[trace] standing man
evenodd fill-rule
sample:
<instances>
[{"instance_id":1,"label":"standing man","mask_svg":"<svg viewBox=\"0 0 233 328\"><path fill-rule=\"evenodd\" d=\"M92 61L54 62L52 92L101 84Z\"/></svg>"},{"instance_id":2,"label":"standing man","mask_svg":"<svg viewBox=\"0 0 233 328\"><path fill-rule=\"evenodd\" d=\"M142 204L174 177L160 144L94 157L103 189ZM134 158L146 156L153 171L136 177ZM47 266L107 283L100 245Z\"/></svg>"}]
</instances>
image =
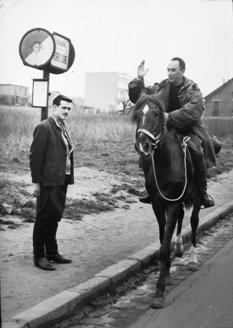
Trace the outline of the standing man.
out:
<instances>
[{"instance_id":1,"label":"standing man","mask_svg":"<svg viewBox=\"0 0 233 328\"><path fill-rule=\"evenodd\" d=\"M68 184L74 184L73 159L73 146L67 131L66 120L72 107L73 101L67 97L59 94L53 101L53 113L49 118L41 122L35 129L29 155L31 174L34 185L34 196L37 197L37 203L36 218L33 233L33 243L34 265L44 270L55 270L55 267L49 262L62 263L71 263L72 261L59 254L56 236L59 221L61 220L64 210Z\"/></svg>"},{"instance_id":2,"label":"standing man","mask_svg":"<svg viewBox=\"0 0 233 328\"><path fill-rule=\"evenodd\" d=\"M152 87L145 87L144 82L144 77L148 71L144 66L145 60L142 61L138 68L137 74L137 78L129 83L129 98L134 104L138 100L142 91L148 94L154 94L163 102L165 110L165 114L167 121L167 125L169 129L175 129L178 134L191 137L188 144L190 150L201 197L201 205L205 208L210 207L215 205L214 201L207 193L207 168L215 166L215 155L213 146L209 135L202 123L201 118L204 110L203 97L199 87L191 80L184 76L185 68L185 63L180 57L175 57L170 60L167 69L168 78L159 83L155 83ZM151 202L148 194L140 199L142 202L147 203Z\"/></svg>"}]
</instances>

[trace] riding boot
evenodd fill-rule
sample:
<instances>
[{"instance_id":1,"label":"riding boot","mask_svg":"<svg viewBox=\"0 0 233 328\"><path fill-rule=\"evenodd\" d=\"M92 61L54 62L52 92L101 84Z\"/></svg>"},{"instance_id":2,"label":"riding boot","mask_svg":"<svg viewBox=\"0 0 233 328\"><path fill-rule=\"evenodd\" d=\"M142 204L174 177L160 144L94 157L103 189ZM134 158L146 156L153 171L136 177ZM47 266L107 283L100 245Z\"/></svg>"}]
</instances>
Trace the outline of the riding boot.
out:
<instances>
[{"instance_id":1,"label":"riding boot","mask_svg":"<svg viewBox=\"0 0 233 328\"><path fill-rule=\"evenodd\" d=\"M141 195L139 199L140 202L149 204L150 203L152 202L150 197L146 190L144 190Z\"/></svg>"},{"instance_id":2,"label":"riding boot","mask_svg":"<svg viewBox=\"0 0 233 328\"><path fill-rule=\"evenodd\" d=\"M196 167L195 167L197 175L198 175L198 182L199 189L201 196L201 205L205 208L211 207L215 205L215 203L213 199L210 195L207 194L207 173L205 161L203 166L202 164L204 163L199 163L198 167L198 171Z\"/></svg>"}]
</instances>

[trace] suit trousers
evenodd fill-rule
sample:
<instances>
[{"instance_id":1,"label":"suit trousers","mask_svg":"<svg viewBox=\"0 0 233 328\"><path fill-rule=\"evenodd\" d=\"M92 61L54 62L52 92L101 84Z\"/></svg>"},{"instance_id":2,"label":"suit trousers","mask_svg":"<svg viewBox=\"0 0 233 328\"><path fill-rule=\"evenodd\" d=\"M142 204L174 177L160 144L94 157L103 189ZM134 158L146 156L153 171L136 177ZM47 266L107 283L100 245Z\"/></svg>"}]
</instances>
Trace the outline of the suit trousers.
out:
<instances>
[{"instance_id":1,"label":"suit trousers","mask_svg":"<svg viewBox=\"0 0 233 328\"><path fill-rule=\"evenodd\" d=\"M37 260L45 256L45 254L54 255L58 253L58 247L56 237L57 230L58 226L58 222L61 220L65 207L66 196L68 185L70 181L70 175L66 175L65 180L63 185L59 186L41 186L41 190L40 195L37 199L36 217L33 232L33 245L34 259Z\"/></svg>"}]
</instances>

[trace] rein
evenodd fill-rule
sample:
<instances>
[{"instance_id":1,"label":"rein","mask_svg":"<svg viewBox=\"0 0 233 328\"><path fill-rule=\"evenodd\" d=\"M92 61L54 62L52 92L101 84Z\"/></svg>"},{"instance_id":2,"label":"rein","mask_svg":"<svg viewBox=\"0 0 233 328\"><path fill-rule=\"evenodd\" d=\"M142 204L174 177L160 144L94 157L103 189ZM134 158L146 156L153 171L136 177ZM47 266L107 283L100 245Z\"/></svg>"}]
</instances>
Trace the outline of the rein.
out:
<instances>
[{"instance_id":1,"label":"rein","mask_svg":"<svg viewBox=\"0 0 233 328\"><path fill-rule=\"evenodd\" d=\"M151 139L155 141L155 143L151 143L150 146L150 154L152 161L153 172L156 185L157 188L161 197L166 200L169 201L174 202L180 200L183 196L184 195L187 184L187 168L186 161L187 145L187 141L191 138L187 136L183 138L183 141L181 145L184 155L185 178L185 182L183 190L181 194L178 198L172 199L165 197L162 193L159 187L155 169L154 156L154 151L158 146L158 145L160 142L161 133L159 133L156 137L151 134L150 132L145 129L138 129L137 133L143 133L150 137ZM152 144L154 146L153 149L151 148Z\"/></svg>"}]
</instances>

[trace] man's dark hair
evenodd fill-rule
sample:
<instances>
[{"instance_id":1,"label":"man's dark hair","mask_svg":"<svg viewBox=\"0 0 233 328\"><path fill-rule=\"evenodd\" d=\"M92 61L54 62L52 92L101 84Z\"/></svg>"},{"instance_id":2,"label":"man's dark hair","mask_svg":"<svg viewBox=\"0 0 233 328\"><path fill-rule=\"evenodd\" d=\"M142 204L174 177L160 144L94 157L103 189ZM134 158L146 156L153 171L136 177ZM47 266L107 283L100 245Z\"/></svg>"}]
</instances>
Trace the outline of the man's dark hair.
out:
<instances>
[{"instance_id":1,"label":"man's dark hair","mask_svg":"<svg viewBox=\"0 0 233 328\"><path fill-rule=\"evenodd\" d=\"M186 66L184 60L178 57L175 57L170 60L174 61L177 60L179 63L180 69L185 71Z\"/></svg>"},{"instance_id":2,"label":"man's dark hair","mask_svg":"<svg viewBox=\"0 0 233 328\"><path fill-rule=\"evenodd\" d=\"M55 105L59 106L62 100L68 102L68 103L72 103L73 101L73 100L64 95L59 95L53 99L53 105Z\"/></svg>"}]
</instances>

